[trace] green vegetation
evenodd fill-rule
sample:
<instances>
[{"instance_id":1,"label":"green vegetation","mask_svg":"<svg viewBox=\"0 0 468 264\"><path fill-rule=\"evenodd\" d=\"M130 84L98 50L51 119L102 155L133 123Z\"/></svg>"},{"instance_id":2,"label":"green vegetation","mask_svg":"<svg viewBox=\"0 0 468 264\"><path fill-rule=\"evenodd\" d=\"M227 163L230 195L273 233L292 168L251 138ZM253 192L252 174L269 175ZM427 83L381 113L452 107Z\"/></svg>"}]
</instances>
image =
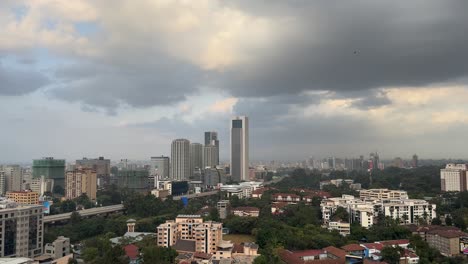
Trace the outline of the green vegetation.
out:
<instances>
[{"instance_id":1,"label":"green vegetation","mask_svg":"<svg viewBox=\"0 0 468 264\"><path fill-rule=\"evenodd\" d=\"M255 237L251 235L243 234L226 234L228 235L223 235L223 240L230 241L234 243L251 242L255 242Z\"/></svg>"}]
</instances>

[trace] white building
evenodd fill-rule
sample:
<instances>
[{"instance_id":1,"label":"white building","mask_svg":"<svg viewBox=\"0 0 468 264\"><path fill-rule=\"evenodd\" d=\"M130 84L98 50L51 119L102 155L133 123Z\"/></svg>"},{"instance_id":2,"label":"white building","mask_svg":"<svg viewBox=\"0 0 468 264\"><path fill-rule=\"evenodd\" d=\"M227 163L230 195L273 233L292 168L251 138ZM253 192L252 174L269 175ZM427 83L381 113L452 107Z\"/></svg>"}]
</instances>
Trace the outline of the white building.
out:
<instances>
[{"instance_id":1,"label":"white building","mask_svg":"<svg viewBox=\"0 0 468 264\"><path fill-rule=\"evenodd\" d=\"M408 195L406 191L399 190L379 189L370 189L366 190L360 190L359 192L361 200L362 199L374 200L375 199L408 199Z\"/></svg>"},{"instance_id":2,"label":"white building","mask_svg":"<svg viewBox=\"0 0 468 264\"><path fill-rule=\"evenodd\" d=\"M207 145L203 146L203 169L208 167L211 168L218 166L219 160L219 150L217 146L215 145Z\"/></svg>"},{"instance_id":3,"label":"white building","mask_svg":"<svg viewBox=\"0 0 468 264\"><path fill-rule=\"evenodd\" d=\"M160 176L157 178L162 179L169 178L170 173L169 172L170 168L169 163L169 157L164 156L160 156L158 157L151 157L151 169L150 174L154 176Z\"/></svg>"},{"instance_id":4,"label":"white building","mask_svg":"<svg viewBox=\"0 0 468 264\"><path fill-rule=\"evenodd\" d=\"M447 164L445 169L441 169L440 173L441 185L441 191L466 191L468 186L467 181L468 180L466 176L467 174L468 164Z\"/></svg>"},{"instance_id":5,"label":"white building","mask_svg":"<svg viewBox=\"0 0 468 264\"><path fill-rule=\"evenodd\" d=\"M46 244L44 247L44 254L46 254L50 256L54 259L58 259L68 255L69 253L70 255L70 239L63 236L59 236L54 242Z\"/></svg>"},{"instance_id":6,"label":"white building","mask_svg":"<svg viewBox=\"0 0 468 264\"><path fill-rule=\"evenodd\" d=\"M44 176L39 177L41 178L34 178L30 180L29 189L30 187L31 191L36 192L41 196L44 195L45 192L52 192L53 190L54 185L54 181L53 179L49 179Z\"/></svg>"},{"instance_id":7,"label":"white building","mask_svg":"<svg viewBox=\"0 0 468 264\"><path fill-rule=\"evenodd\" d=\"M237 116L232 118L231 123L231 151L230 164L231 174L232 180L239 182L249 180L249 125L247 116Z\"/></svg>"},{"instance_id":8,"label":"white building","mask_svg":"<svg viewBox=\"0 0 468 264\"><path fill-rule=\"evenodd\" d=\"M336 230L341 234L339 235L345 236L350 235L351 232L350 227L350 223L346 222L338 221L330 221L328 224L328 230Z\"/></svg>"},{"instance_id":9,"label":"white building","mask_svg":"<svg viewBox=\"0 0 468 264\"><path fill-rule=\"evenodd\" d=\"M188 180L191 175L190 168L190 162L191 164L190 155L190 141L186 139L177 139L172 142L171 149L171 173L170 178L174 180Z\"/></svg>"}]
</instances>

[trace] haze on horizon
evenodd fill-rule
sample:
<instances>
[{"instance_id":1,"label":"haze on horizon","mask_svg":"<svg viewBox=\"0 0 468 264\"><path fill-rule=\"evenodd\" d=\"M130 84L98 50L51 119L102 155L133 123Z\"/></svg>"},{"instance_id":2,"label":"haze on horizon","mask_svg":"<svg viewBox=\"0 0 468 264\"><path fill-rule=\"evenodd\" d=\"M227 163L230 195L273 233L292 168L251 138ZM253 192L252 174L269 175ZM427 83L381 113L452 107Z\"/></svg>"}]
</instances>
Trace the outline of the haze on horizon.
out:
<instances>
[{"instance_id":1,"label":"haze on horizon","mask_svg":"<svg viewBox=\"0 0 468 264\"><path fill-rule=\"evenodd\" d=\"M377 150L383 158L409 158L416 152L420 158L467 158L468 110L468 66L467 1L459 0L374 1L364 0L341 1L338 5L332 1L222 0L185 1L165 0L143 1L105 0L45 0L37 1L8 0L0 2L0 75L0 162L28 161L45 156L70 159L103 156L113 159L147 159L151 156L169 155L171 141L176 138L186 138L194 142L203 142L203 131L219 131L221 160L229 159L229 121L232 115L248 115L250 120L250 155L252 160L289 160L328 156L357 157Z\"/></svg>"}]
</instances>

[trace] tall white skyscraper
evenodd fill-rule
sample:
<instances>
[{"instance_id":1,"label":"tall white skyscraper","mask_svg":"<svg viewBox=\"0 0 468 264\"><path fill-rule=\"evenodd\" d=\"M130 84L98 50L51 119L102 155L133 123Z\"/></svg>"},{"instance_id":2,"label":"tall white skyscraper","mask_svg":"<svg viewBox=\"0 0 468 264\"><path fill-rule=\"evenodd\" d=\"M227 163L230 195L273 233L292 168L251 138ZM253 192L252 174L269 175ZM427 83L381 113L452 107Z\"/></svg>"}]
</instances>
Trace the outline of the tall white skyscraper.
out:
<instances>
[{"instance_id":1,"label":"tall white skyscraper","mask_svg":"<svg viewBox=\"0 0 468 264\"><path fill-rule=\"evenodd\" d=\"M185 180L189 179L190 175L190 162L191 164L190 155L190 141L186 139L176 139L172 142L171 149L171 178L174 180Z\"/></svg>"},{"instance_id":2,"label":"tall white skyscraper","mask_svg":"<svg viewBox=\"0 0 468 264\"><path fill-rule=\"evenodd\" d=\"M203 145L200 143L191 143L190 146L190 155L191 163L190 172L191 176L193 174L195 169L197 168L201 169L203 165Z\"/></svg>"},{"instance_id":3,"label":"tall white skyscraper","mask_svg":"<svg viewBox=\"0 0 468 264\"><path fill-rule=\"evenodd\" d=\"M218 164L219 166L219 150L217 146L213 145L206 145L204 146L203 147L203 169L207 168L205 167L211 167L209 168L216 167Z\"/></svg>"},{"instance_id":4,"label":"tall white skyscraper","mask_svg":"<svg viewBox=\"0 0 468 264\"><path fill-rule=\"evenodd\" d=\"M249 149L248 118L245 116L237 116L232 118L231 123L231 168L230 166L232 180L237 182L249 180Z\"/></svg>"}]
</instances>

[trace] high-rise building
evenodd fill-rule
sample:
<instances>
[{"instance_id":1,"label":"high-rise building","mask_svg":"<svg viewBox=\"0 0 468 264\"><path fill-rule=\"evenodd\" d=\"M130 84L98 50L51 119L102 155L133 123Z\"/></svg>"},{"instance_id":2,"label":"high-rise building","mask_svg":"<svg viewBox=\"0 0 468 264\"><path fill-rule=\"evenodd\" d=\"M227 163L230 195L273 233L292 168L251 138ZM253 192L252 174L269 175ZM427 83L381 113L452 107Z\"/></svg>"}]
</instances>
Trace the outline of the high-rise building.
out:
<instances>
[{"instance_id":1,"label":"high-rise building","mask_svg":"<svg viewBox=\"0 0 468 264\"><path fill-rule=\"evenodd\" d=\"M2 167L0 167L0 195L4 195L6 191L5 177L5 173L2 169Z\"/></svg>"},{"instance_id":2,"label":"high-rise building","mask_svg":"<svg viewBox=\"0 0 468 264\"><path fill-rule=\"evenodd\" d=\"M213 145L207 145L203 146L203 169L208 168L206 167L212 168L217 166L218 164L219 166L219 150L217 146Z\"/></svg>"},{"instance_id":3,"label":"high-rise building","mask_svg":"<svg viewBox=\"0 0 468 264\"><path fill-rule=\"evenodd\" d=\"M97 176L96 172L92 169L87 168L83 169L77 169L70 171L66 172L66 183L65 194L67 199L74 199L84 194L88 196L90 200L94 201L96 200L97 186Z\"/></svg>"},{"instance_id":4,"label":"high-rise building","mask_svg":"<svg viewBox=\"0 0 468 264\"><path fill-rule=\"evenodd\" d=\"M122 169L117 172L117 183L120 188L126 188L137 192L144 193L148 192L149 189L148 182L149 173L148 170L142 169L129 170L125 169Z\"/></svg>"},{"instance_id":5,"label":"high-rise building","mask_svg":"<svg viewBox=\"0 0 468 264\"><path fill-rule=\"evenodd\" d=\"M0 214L1 218L0 223L0 229L2 232L0 238L0 257L34 257L42 254L43 236L44 231L43 216L43 209L42 205L20 205L10 200L4 198L0 198Z\"/></svg>"},{"instance_id":6,"label":"high-rise building","mask_svg":"<svg viewBox=\"0 0 468 264\"><path fill-rule=\"evenodd\" d=\"M466 191L468 185L467 180L468 182L467 176L468 164L447 164L445 169L441 169L440 173L441 185L441 191Z\"/></svg>"},{"instance_id":7,"label":"high-rise building","mask_svg":"<svg viewBox=\"0 0 468 264\"><path fill-rule=\"evenodd\" d=\"M151 171L150 173L154 176L158 176L160 180L161 179L169 178L169 169L170 171L169 162L169 157L164 156L160 156L158 157L151 157Z\"/></svg>"},{"instance_id":8,"label":"high-rise building","mask_svg":"<svg viewBox=\"0 0 468 264\"><path fill-rule=\"evenodd\" d=\"M22 168L18 165L9 165L3 167L3 171L5 172L5 187L7 192L10 191L21 191L23 186L22 185L23 181L22 172Z\"/></svg>"},{"instance_id":9,"label":"high-rise building","mask_svg":"<svg viewBox=\"0 0 468 264\"><path fill-rule=\"evenodd\" d=\"M65 160L58 160L51 157L47 157L42 159L37 160L33 160L33 178L40 178L40 176L44 176L48 179L54 179L54 185L64 187L65 185Z\"/></svg>"},{"instance_id":10,"label":"high-rise building","mask_svg":"<svg viewBox=\"0 0 468 264\"><path fill-rule=\"evenodd\" d=\"M188 180L191 174L190 171L190 141L186 139L176 139L172 142L171 149L171 178L175 180Z\"/></svg>"},{"instance_id":11,"label":"high-rise building","mask_svg":"<svg viewBox=\"0 0 468 264\"><path fill-rule=\"evenodd\" d=\"M203 165L203 145L199 143L191 143L190 146L190 176L193 176L195 169L201 169Z\"/></svg>"},{"instance_id":12,"label":"high-rise building","mask_svg":"<svg viewBox=\"0 0 468 264\"><path fill-rule=\"evenodd\" d=\"M418 163L418 157L415 153L412 157L412 166L413 168L417 168L419 164Z\"/></svg>"},{"instance_id":13,"label":"high-rise building","mask_svg":"<svg viewBox=\"0 0 468 264\"><path fill-rule=\"evenodd\" d=\"M237 182L244 181L248 180L249 174L249 130L248 117L244 116L237 116L231 119L231 166L230 168L232 180Z\"/></svg>"},{"instance_id":14,"label":"high-rise building","mask_svg":"<svg viewBox=\"0 0 468 264\"><path fill-rule=\"evenodd\" d=\"M52 192L53 190L54 184L54 180L50 179L46 179L45 176L41 176L40 178L30 180L29 187L30 190L36 192L41 196L44 195L45 192Z\"/></svg>"},{"instance_id":15,"label":"high-rise building","mask_svg":"<svg viewBox=\"0 0 468 264\"><path fill-rule=\"evenodd\" d=\"M218 147L219 150L219 143L218 136L217 132L205 132L205 145L214 145Z\"/></svg>"},{"instance_id":16,"label":"high-rise building","mask_svg":"<svg viewBox=\"0 0 468 264\"><path fill-rule=\"evenodd\" d=\"M110 167L111 169L110 163L110 159L106 159L103 157L99 157L96 159L89 159L85 157L84 158L80 160L76 160L76 167L87 168L91 169L95 171L96 171L97 178L101 179L100 181L104 183L109 183L110 181Z\"/></svg>"}]
</instances>

